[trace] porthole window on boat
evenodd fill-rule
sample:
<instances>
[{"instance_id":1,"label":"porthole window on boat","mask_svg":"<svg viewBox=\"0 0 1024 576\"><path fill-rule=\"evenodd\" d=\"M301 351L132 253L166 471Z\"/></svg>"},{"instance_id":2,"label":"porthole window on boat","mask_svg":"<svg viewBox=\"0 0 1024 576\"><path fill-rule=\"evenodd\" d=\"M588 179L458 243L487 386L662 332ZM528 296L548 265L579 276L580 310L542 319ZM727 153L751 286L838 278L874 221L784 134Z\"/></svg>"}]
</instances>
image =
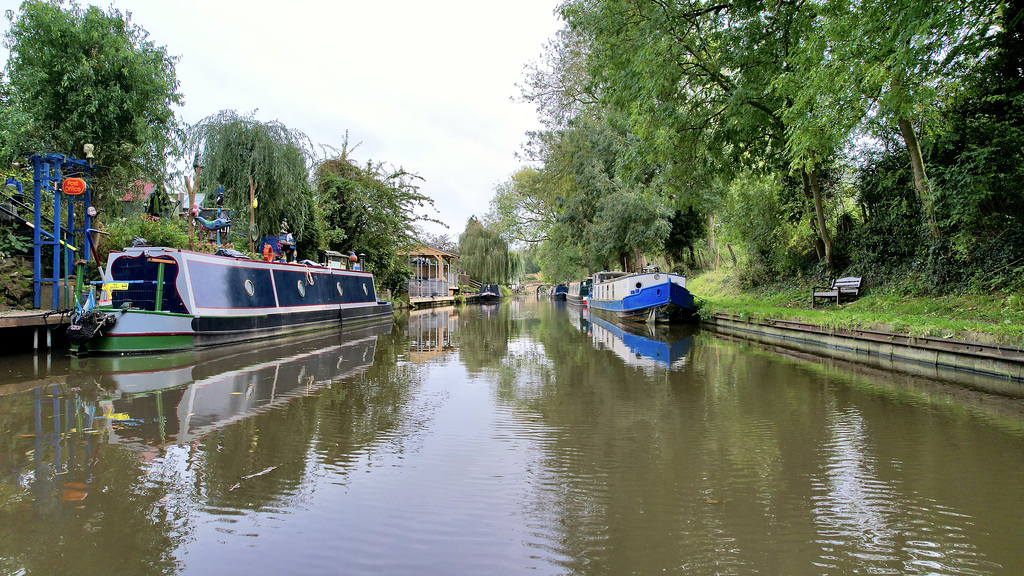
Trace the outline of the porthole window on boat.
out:
<instances>
[{"instance_id":1,"label":"porthole window on boat","mask_svg":"<svg viewBox=\"0 0 1024 576\"><path fill-rule=\"evenodd\" d=\"M638 289L642 288L642 284L641 282L637 282L636 284L636 288Z\"/></svg>"},{"instance_id":2,"label":"porthole window on boat","mask_svg":"<svg viewBox=\"0 0 1024 576\"><path fill-rule=\"evenodd\" d=\"M339 281L336 284L336 288L339 295L339 296L343 296L343 289Z\"/></svg>"},{"instance_id":3,"label":"porthole window on boat","mask_svg":"<svg viewBox=\"0 0 1024 576\"><path fill-rule=\"evenodd\" d=\"M297 287L300 297L304 297L305 295L305 285L304 281L300 280L297 283Z\"/></svg>"},{"instance_id":4,"label":"porthole window on boat","mask_svg":"<svg viewBox=\"0 0 1024 576\"><path fill-rule=\"evenodd\" d=\"M367 284L364 283L362 286L364 294L364 295L368 295L368 289Z\"/></svg>"},{"instance_id":5,"label":"porthole window on boat","mask_svg":"<svg viewBox=\"0 0 1024 576\"><path fill-rule=\"evenodd\" d=\"M254 296L254 285L252 281L247 278L244 283L244 288L246 292L250 297Z\"/></svg>"}]
</instances>

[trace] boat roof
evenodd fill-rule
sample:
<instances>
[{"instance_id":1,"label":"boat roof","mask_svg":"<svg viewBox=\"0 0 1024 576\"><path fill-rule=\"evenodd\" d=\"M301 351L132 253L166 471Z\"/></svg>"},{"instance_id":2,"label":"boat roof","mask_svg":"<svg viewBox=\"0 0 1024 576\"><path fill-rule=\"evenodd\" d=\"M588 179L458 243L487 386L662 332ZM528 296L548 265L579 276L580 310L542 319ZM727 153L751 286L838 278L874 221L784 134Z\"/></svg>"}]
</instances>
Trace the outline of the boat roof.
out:
<instances>
[{"instance_id":1,"label":"boat roof","mask_svg":"<svg viewBox=\"0 0 1024 576\"><path fill-rule=\"evenodd\" d=\"M629 273L621 271L604 271L593 274L594 282L601 282L610 279L618 278L629 275Z\"/></svg>"}]
</instances>

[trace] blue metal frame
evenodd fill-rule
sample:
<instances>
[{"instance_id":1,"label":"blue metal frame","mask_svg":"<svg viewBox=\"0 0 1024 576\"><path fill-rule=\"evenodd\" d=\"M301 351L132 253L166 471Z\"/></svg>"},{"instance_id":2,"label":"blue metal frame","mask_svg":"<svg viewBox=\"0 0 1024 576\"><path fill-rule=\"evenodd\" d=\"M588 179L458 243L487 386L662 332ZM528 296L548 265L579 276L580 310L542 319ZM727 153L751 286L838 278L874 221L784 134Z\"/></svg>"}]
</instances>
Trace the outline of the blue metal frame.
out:
<instances>
[{"instance_id":1,"label":"blue metal frame","mask_svg":"<svg viewBox=\"0 0 1024 576\"><path fill-rule=\"evenodd\" d=\"M34 189L33 264L34 308L41 309L41 293L43 284L53 284L52 309L60 309L61 252L60 245L64 246L64 257L63 278L69 278L74 268L75 234L82 233L84 254L86 258L91 251L91 240L87 231L91 226L91 217L87 214L90 203L89 181L90 163L60 154L32 155ZM65 177L81 177L87 181L86 190L79 198L67 196L66 227L61 227L63 202L60 186ZM53 235L42 229L42 189L53 192ZM52 247L52 277L42 277L42 262L45 247ZM84 223L82 228L75 228L75 202L83 202ZM43 239L44 234L51 239Z\"/></svg>"}]
</instances>

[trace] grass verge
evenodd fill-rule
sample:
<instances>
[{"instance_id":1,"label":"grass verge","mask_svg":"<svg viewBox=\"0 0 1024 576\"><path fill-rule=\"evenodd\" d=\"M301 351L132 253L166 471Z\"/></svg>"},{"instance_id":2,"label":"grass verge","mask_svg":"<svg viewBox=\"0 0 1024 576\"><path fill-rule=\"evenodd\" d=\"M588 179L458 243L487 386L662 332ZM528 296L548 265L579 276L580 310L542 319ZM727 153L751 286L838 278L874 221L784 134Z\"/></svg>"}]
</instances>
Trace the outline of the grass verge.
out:
<instances>
[{"instance_id":1,"label":"grass verge","mask_svg":"<svg viewBox=\"0 0 1024 576\"><path fill-rule=\"evenodd\" d=\"M866 286L858 300L838 306L817 304L813 310L810 306L811 284L779 284L756 290L743 290L731 269L718 269L687 279L687 287L701 303L701 314L705 316L719 312L764 319L772 318L807 322L827 327L869 329L894 332L916 336L926 336L1024 347L1024 295L1007 293L930 296L907 295L897 287L878 287Z\"/></svg>"}]
</instances>

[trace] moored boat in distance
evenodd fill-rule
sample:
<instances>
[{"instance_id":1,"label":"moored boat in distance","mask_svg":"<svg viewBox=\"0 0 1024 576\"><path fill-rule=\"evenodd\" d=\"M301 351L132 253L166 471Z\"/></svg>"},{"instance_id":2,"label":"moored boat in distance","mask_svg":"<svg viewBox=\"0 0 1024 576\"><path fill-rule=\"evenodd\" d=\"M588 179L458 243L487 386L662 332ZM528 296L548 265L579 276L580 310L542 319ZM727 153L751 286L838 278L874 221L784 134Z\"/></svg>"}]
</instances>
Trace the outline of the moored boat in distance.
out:
<instances>
[{"instance_id":1,"label":"moored boat in distance","mask_svg":"<svg viewBox=\"0 0 1024 576\"><path fill-rule=\"evenodd\" d=\"M377 300L373 275L368 271L343 269L340 263L319 264L308 261L290 263L253 260L235 251L220 251L215 255L164 247L140 246L109 254L102 290L105 295L95 309L76 312L68 329L72 350L78 353L124 353L184 350L331 328L357 326L392 318L392 304Z\"/></svg>"},{"instance_id":2,"label":"moored boat in distance","mask_svg":"<svg viewBox=\"0 0 1024 576\"><path fill-rule=\"evenodd\" d=\"M568 287L564 284L559 284L551 288L550 292L550 296L552 300L566 300L567 295L568 291Z\"/></svg>"},{"instance_id":3,"label":"moored boat in distance","mask_svg":"<svg viewBox=\"0 0 1024 576\"><path fill-rule=\"evenodd\" d=\"M502 295L500 288L497 284L482 284L479 291L479 294L476 301L480 303L493 303L500 302Z\"/></svg>"},{"instance_id":4,"label":"moored boat in distance","mask_svg":"<svg viewBox=\"0 0 1024 576\"><path fill-rule=\"evenodd\" d=\"M686 277L676 274L668 274L660 272L657 267L647 267L643 273L633 274L615 271L603 271L595 274L588 305L591 310L610 314L624 320L645 322L668 321L684 321L692 319L695 312L694 298L686 288Z\"/></svg>"},{"instance_id":5,"label":"moored boat in distance","mask_svg":"<svg viewBox=\"0 0 1024 576\"><path fill-rule=\"evenodd\" d=\"M593 281L593 277L589 277L581 281L569 283L566 299L570 303L586 305L589 297L591 288Z\"/></svg>"}]
</instances>

